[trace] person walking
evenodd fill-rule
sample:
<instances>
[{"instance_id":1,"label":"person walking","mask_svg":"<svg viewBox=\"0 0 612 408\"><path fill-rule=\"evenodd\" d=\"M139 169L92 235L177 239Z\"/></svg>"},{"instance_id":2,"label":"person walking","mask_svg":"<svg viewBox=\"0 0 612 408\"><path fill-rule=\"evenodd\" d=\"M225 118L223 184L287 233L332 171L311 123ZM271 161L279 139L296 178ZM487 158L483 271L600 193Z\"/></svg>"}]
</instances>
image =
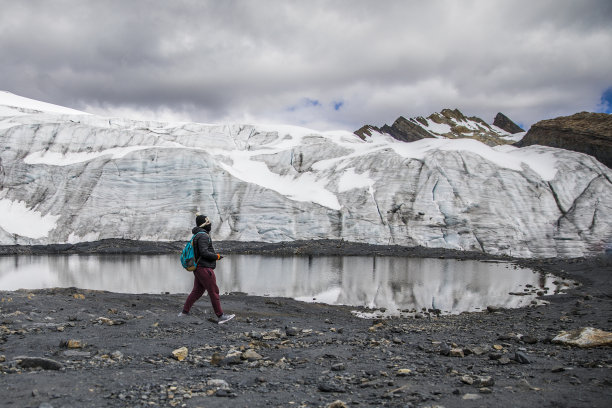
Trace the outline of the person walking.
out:
<instances>
[{"instance_id":1,"label":"person walking","mask_svg":"<svg viewBox=\"0 0 612 408\"><path fill-rule=\"evenodd\" d=\"M196 301L207 291L214 311L218 319L218 324L223 324L235 317L235 314L224 314L221 306L219 294L219 289L216 283L216 277L214 271L217 261L223 258L221 255L215 252L210 235L212 224L208 217L198 214L195 219L196 225L192 230L193 235L197 235L193 239L193 244L195 256L197 263L194 273L194 285L184 304L183 309L179 314L179 317L188 315L191 308Z\"/></svg>"}]
</instances>

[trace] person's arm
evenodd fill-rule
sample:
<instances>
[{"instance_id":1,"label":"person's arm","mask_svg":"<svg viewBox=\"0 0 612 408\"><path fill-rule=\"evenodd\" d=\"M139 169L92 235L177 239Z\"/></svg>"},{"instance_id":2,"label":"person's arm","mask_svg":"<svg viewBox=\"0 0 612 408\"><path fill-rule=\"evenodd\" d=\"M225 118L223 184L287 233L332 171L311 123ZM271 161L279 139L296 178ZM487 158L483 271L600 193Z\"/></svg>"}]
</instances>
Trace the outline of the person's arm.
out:
<instances>
[{"instance_id":1,"label":"person's arm","mask_svg":"<svg viewBox=\"0 0 612 408\"><path fill-rule=\"evenodd\" d=\"M221 259L220 255L209 250L209 248L212 248L211 242L211 238L206 234L199 234L198 239L198 254L201 259L209 261L213 261Z\"/></svg>"}]
</instances>

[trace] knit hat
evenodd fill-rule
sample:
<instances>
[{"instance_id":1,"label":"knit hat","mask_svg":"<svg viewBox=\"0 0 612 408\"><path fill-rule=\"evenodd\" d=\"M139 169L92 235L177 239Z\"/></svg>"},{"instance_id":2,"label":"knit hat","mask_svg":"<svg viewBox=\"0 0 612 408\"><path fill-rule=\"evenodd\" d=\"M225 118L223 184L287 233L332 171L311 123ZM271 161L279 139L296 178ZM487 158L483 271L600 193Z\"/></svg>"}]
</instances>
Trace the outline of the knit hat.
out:
<instances>
[{"instance_id":1,"label":"knit hat","mask_svg":"<svg viewBox=\"0 0 612 408\"><path fill-rule=\"evenodd\" d=\"M195 223L196 221L196 226L203 228L204 227L211 224L210 220L204 215L197 214L196 216Z\"/></svg>"}]
</instances>

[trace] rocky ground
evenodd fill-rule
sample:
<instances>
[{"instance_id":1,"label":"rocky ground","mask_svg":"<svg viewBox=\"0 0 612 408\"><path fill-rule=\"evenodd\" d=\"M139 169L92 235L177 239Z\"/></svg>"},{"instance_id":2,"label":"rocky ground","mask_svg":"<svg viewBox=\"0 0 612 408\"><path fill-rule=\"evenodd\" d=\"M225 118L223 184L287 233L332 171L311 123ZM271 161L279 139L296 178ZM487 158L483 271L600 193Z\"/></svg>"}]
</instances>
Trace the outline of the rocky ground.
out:
<instances>
[{"instance_id":1,"label":"rocky ground","mask_svg":"<svg viewBox=\"0 0 612 408\"><path fill-rule=\"evenodd\" d=\"M317 406L478 407L501 406L608 407L612 398L612 347L581 348L551 342L560 331L590 327L612 332L612 264L610 256L583 260L520 261L525 265L580 282L565 294L544 296L549 305L510 310L490 308L487 312L444 316L424 312L417 317L374 320L359 319L350 312L356 308L301 303L290 299L247 296L239 293L222 295L224 311L236 314L236 318L224 325L217 325L206 297L197 302L190 317L178 317L185 295L132 295L67 288L28 291L0 292L0 385L3 395L0 405L9 407L152 406L203 407L228 406L260 407L267 406ZM461 253L387 247L369 247L338 242L331 245L308 244L264 245L249 248L233 243L218 244L227 253L235 252L371 254L462 257ZM5 248L0 253L29 252L33 248ZM102 248L128 247L107 242Z\"/></svg>"}]
</instances>

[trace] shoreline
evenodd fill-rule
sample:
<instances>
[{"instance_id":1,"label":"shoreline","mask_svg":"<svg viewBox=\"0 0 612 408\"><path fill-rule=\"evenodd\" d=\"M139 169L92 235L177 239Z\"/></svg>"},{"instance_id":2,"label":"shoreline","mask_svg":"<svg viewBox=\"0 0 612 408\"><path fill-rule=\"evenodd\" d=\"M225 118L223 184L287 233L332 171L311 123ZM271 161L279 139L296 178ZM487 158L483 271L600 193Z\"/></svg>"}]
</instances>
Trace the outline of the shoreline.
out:
<instances>
[{"instance_id":1,"label":"shoreline","mask_svg":"<svg viewBox=\"0 0 612 408\"><path fill-rule=\"evenodd\" d=\"M346 406L379 406L406 407L503 405L519 407L548 406L607 407L612 397L612 347L578 348L551 342L558 333L590 326L612 333L612 256L566 259L518 259L455 251L375 246L334 241L283 244L214 243L219 252L314 256L343 255L437 257L508 261L581 283L562 294L540 296L548 305L437 316L429 313L424 317L392 317L381 320L361 319L350 312L358 308L232 293L220 296L223 309L237 317L225 325L216 325L207 297L201 298L187 319L176 318L185 295L126 294L70 288L0 291L0 387L10 391L4 399L7 406L94 406L98 407L147 406L223 407L228 405L249 407L286 406L326 407L338 399ZM146 247L141 243L112 240L70 248L11 248L17 254L123 253L144 254L181 252L183 242ZM171 354L184 346L189 353L181 362ZM6 247L0 247L0 254L8 256Z\"/></svg>"},{"instance_id":2,"label":"shoreline","mask_svg":"<svg viewBox=\"0 0 612 408\"><path fill-rule=\"evenodd\" d=\"M498 255L481 252L417 246L413 247L396 245L383 245L353 242L341 240L323 239L319 240L307 240L287 241L275 243L252 241L214 241L216 250L225 254L249 254L290 256L294 255L303 256L354 256L358 255L371 256L394 256L411 257L468 259L481 260L532 261L539 260L544 261L554 259L584 259L584 257L576 258L518 258L506 255ZM180 254L187 241L143 241L124 239L112 238L102 240L69 244L27 245L0 245L0 256L7 255L77 254L169 254L173 253Z\"/></svg>"}]
</instances>

